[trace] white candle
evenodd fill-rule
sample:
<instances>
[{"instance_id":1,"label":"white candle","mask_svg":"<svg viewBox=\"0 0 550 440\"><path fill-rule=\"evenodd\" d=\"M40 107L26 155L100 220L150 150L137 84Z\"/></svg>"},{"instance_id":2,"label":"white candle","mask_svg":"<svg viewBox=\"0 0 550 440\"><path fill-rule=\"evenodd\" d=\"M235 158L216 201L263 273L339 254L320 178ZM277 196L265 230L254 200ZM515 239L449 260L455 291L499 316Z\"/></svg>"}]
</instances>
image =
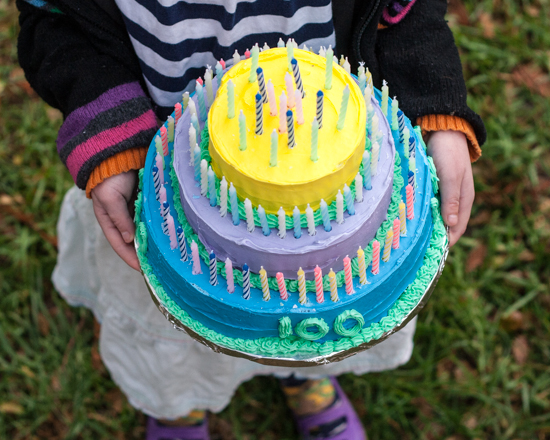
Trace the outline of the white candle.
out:
<instances>
[{"instance_id":1,"label":"white candle","mask_svg":"<svg viewBox=\"0 0 550 440\"><path fill-rule=\"evenodd\" d=\"M195 129L192 123L191 125L190 123L189 134L190 152L194 152L194 149L197 144L196 130ZM193 154L191 154L191 163L192 167L194 165L193 160Z\"/></svg>"},{"instance_id":2,"label":"white candle","mask_svg":"<svg viewBox=\"0 0 550 440\"><path fill-rule=\"evenodd\" d=\"M285 81L287 96L288 96L287 101L287 108L290 109L294 108L295 104L294 99L294 87L292 77L289 72L285 72Z\"/></svg>"},{"instance_id":3,"label":"white candle","mask_svg":"<svg viewBox=\"0 0 550 440\"><path fill-rule=\"evenodd\" d=\"M220 183L220 216L224 218L227 214L227 203L228 199L227 197L228 185L224 175Z\"/></svg>"},{"instance_id":4,"label":"white candle","mask_svg":"<svg viewBox=\"0 0 550 440\"><path fill-rule=\"evenodd\" d=\"M356 202L362 202L363 200L363 179L360 173L358 172L355 178L355 198Z\"/></svg>"},{"instance_id":5,"label":"white candle","mask_svg":"<svg viewBox=\"0 0 550 440\"><path fill-rule=\"evenodd\" d=\"M247 224L247 228L248 232L253 232L255 229L254 219L252 206L251 201L247 198L244 203L245 207L245 211Z\"/></svg>"},{"instance_id":6,"label":"white candle","mask_svg":"<svg viewBox=\"0 0 550 440\"><path fill-rule=\"evenodd\" d=\"M343 203L343 194L342 196L340 189L336 197L336 212L337 216L336 221L338 224L342 224L344 221L343 212L344 214Z\"/></svg>"},{"instance_id":7,"label":"white candle","mask_svg":"<svg viewBox=\"0 0 550 440\"><path fill-rule=\"evenodd\" d=\"M237 50L236 49L233 55L233 57L234 65L241 61L241 58Z\"/></svg>"},{"instance_id":8,"label":"white candle","mask_svg":"<svg viewBox=\"0 0 550 440\"><path fill-rule=\"evenodd\" d=\"M311 237L312 236L316 235L316 232L314 218L314 214L313 210L308 203L306 210L306 217L308 229L308 233Z\"/></svg>"},{"instance_id":9,"label":"white candle","mask_svg":"<svg viewBox=\"0 0 550 440\"><path fill-rule=\"evenodd\" d=\"M190 116L194 115L198 117L196 109L196 107L195 103L193 99L189 99L188 103L189 113L190 111Z\"/></svg>"},{"instance_id":10,"label":"white candle","mask_svg":"<svg viewBox=\"0 0 550 440\"><path fill-rule=\"evenodd\" d=\"M207 94L208 104L208 105L212 105L214 98L213 94L212 79L212 75L213 77L212 71L210 67L208 67L205 73L205 85Z\"/></svg>"},{"instance_id":11,"label":"white candle","mask_svg":"<svg viewBox=\"0 0 550 440\"><path fill-rule=\"evenodd\" d=\"M277 235L283 240L286 236L286 219L285 212L281 206L278 211L278 228L279 230Z\"/></svg>"},{"instance_id":12,"label":"white candle","mask_svg":"<svg viewBox=\"0 0 550 440\"><path fill-rule=\"evenodd\" d=\"M277 116L277 106L275 92L273 84L270 79L269 81L268 79L267 88L268 98L270 109L270 115L273 116Z\"/></svg>"},{"instance_id":13,"label":"white candle","mask_svg":"<svg viewBox=\"0 0 550 440\"><path fill-rule=\"evenodd\" d=\"M379 119L377 113L374 113L372 120L371 131L371 139L372 141L376 140L378 135L379 129Z\"/></svg>"},{"instance_id":14,"label":"white candle","mask_svg":"<svg viewBox=\"0 0 550 440\"><path fill-rule=\"evenodd\" d=\"M351 67L347 57L346 57L342 67L343 67L345 71L349 74L351 74Z\"/></svg>"},{"instance_id":15,"label":"white candle","mask_svg":"<svg viewBox=\"0 0 550 440\"><path fill-rule=\"evenodd\" d=\"M379 154L380 147L377 141L375 140L372 145L371 164L371 175L374 176L377 174L377 170Z\"/></svg>"},{"instance_id":16,"label":"white candle","mask_svg":"<svg viewBox=\"0 0 550 440\"><path fill-rule=\"evenodd\" d=\"M205 197L208 191L208 169L207 162L204 158L203 160L202 158L200 167L201 177L201 195Z\"/></svg>"},{"instance_id":17,"label":"white candle","mask_svg":"<svg viewBox=\"0 0 550 440\"><path fill-rule=\"evenodd\" d=\"M234 284L234 283L232 261L228 258L227 257L225 261L225 266L227 285L227 290L229 293L233 293L235 289Z\"/></svg>"}]
</instances>

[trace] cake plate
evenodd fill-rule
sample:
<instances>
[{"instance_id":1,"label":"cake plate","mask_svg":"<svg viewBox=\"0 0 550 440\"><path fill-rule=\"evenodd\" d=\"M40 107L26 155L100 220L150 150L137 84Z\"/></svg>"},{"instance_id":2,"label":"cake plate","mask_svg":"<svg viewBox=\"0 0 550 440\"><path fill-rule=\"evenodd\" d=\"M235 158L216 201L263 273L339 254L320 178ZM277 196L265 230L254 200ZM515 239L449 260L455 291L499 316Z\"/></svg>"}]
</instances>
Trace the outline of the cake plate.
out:
<instances>
[{"instance_id":1,"label":"cake plate","mask_svg":"<svg viewBox=\"0 0 550 440\"><path fill-rule=\"evenodd\" d=\"M415 307L403 318L401 322L389 331L382 334L378 339L370 341L349 349L331 353L325 356L304 357L300 356L292 357L269 357L256 355L225 347L207 340L185 325L178 319L163 305L150 282L146 274L142 273L151 296L155 304L165 317L174 327L177 330L185 332L194 339L216 352L253 361L263 365L290 367L308 367L338 362L365 350L373 347L386 339L393 334L400 330L415 317L426 304L434 290L438 280L442 273L448 255L449 249L448 226L447 229L447 237L442 256L437 270L422 296Z\"/></svg>"}]
</instances>

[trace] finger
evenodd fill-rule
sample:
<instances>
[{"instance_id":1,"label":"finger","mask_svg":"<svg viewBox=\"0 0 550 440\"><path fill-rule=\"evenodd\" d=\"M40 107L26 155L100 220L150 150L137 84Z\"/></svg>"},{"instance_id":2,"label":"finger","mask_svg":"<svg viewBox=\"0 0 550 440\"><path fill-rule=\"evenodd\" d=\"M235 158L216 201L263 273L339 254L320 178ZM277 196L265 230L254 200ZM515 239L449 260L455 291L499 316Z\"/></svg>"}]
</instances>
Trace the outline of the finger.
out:
<instances>
[{"instance_id":1,"label":"finger","mask_svg":"<svg viewBox=\"0 0 550 440\"><path fill-rule=\"evenodd\" d=\"M443 216L444 223L452 229L458 224L459 219L460 199L461 195L462 177L456 174L450 174L441 178L442 217Z\"/></svg>"},{"instance_id":2,"label":"finger","mask_svg":"<svg viewBox=\"0 0 550 440\"><path fill-rule=\"evenodd\" d=\"M115 193L112 197L106 198L101 201L101 205L105 210L114 225L118 230L124 242L130 244L133 242L134 236L135 226L129 212L127 200L119 193Z\"/></svg>"},{"instance_id":3,"label":"finger","mask_svg":"<svg viewBox=\"0 0 550 440\"><path fill-rule=\"evenodd\" d=\"M470 218L471 210L475 196L475 192L472 172L471 167L468 167L462 180L459 207L458 221L456 225L450 229L450 246L454 245L466 230L469 219Z\"/></svg>"}]
</instances>

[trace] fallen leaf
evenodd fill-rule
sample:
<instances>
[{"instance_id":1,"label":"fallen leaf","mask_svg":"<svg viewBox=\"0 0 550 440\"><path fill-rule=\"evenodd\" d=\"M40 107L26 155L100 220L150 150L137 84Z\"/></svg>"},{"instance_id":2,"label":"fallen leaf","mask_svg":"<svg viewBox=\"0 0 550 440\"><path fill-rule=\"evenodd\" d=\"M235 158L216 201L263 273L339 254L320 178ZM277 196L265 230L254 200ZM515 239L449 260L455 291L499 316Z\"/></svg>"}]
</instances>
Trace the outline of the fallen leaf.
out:
<instances>
[{"instance_id":1,"label":"fallen leaf","mask_svg":"<svg viewBox=\"0 0 550 440\"><path fill-rule=\"evenodd\" d=\"M518 256L519 260L523 262L531 262L536 260L536 257L534 253L527 249L524 249Z\"/></svg>"},{"instance_id":2,"label":"fallen leaf","mask_svg":"<svg viewBox=\"0 0 550 440\"><path fill-rule=\"evenodd\" d=\"M23 407L19 404L15 402L5 402L0 404L0 413L13 414L22 414L24 411Z\"/></svg>"},{"instance_id":3,"label":"fallen leaf","mask_svg":"<svg viewBox=\"0 0 550 440\"><path fill-rule=\"evenodd\" d=\"M524 317L522 312L518 311L514 311L508 315L501 318L500 323L501 326L505 331L510 332L516 331L522 329L524 324Z\"/></svg>"},{"instance_id":4,"label":"fallen leaf","mask_svg":"<svg viewBox=\"0 0 550 440\"><path fill-rule=\"evenodd\" d=\"M525 335L520 335L515 338L512 344L512 354L514 359L519 365L523 365L526 363L529 353L529 346L527 338Z\"/></svg>"},{"instance_id":5,"label":"fallen leaf","mask_svg":"<svg viewBox=\"0 0 550 440\"><path fill-rule=\"evenodd\" d=\"M41 313L40 314L39 312L37 321L38 320L37 325L38 323L38 328L42 336L48 336L50 333L49 327L49 323L46 317Z\"/></svg>"},{"instance_id":6,"label":"fallen leaf","mask_svg":"<svg viewBox=\"0 0 550 440\"><path fill-rule=\"evenodd\" d=\"M512 77L515 83L519 85L525 86L531 90L532 92L540 95L546 98L550 98L550 78L548 74L543 71L540 67L534 64L529 64L525 65L521 65L512 71Z\"/></svg>"},{"instance_id":7,"label":"fallen leaf","mask_svg":"<svg viewBox=\"0 0 550 440\"><path fill-rule=\"evenodd\" d=\"M468 429L473 430L477 427L478 423L478 420L476 416L469 414L471 415L466 415L464 418L463 425L468 428Z\"/></svg>"},{"instance_id":8,"label":"fallen leaf","mask_svg":"<svg viewBox=\"0 0 550 440\"><path fill-rule=\"evenodd\" d=\"M487 252L487 247L484 243L480 243L469 253L466 264L466 272L469 273L473 271L477 268L482 265L485 259Z\"/></svg>"},{"instance_id":9,"label":"fallen leaf","mask_svg":"<svg viewBox=\"0 0 550 440\"><path fill-rule=\"evenodd\" d=\"M494 38L495 34L495 25L491 15L485 12L481 12L483 13L480 13L478 18L480 23L483 28L482 32L484 37L490 39Z\"/></svg>"}]
</instances>

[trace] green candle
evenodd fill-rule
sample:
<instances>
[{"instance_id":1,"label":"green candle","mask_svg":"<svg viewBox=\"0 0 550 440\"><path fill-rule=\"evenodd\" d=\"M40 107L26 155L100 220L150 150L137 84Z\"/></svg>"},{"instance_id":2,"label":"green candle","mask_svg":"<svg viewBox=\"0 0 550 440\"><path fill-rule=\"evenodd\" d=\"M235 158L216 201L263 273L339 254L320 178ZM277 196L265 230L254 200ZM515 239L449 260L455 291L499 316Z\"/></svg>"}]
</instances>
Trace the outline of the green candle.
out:
<instances>
[{"instance_id":1,"label":"green candle","mask_svg":"<svg viewBox=\"0 0 550 440\"><path fill-rule=\"evenodd\" d=\"M249 77L249 81L250 83L255 82L257 78L257 74L256 71L258 67L259 57L259 48L257 44L256 45L252 47L251 54L251 68Z\"/></svg>"},{"instance_id":2,"label":"green candle","mask_svg":"<svg viewBox=\"0 0 550 440\"><path fill-rule=\"evenodd\" d=\"M326 62L325 83L325 88L326 90L330 90L332 86L332 70L333 58L334 54L332 49L330 45L326 52Z\"/></svg>"},{"instance_id":3,"label":"green candle","mask_svg":"<svg viewBox=\"0 0 550 440\"><path fill-rule=\"evenodd\" d=\"M311 150L310 159L315 162L318 160L318 137L319 125L317 119L318 118L314 118L312 122L311 139Z\"/></svg>"},{"instance_id":4,"label":"green candle","mask_svg":"<svg viewBox=\"0 0 550 440\"><path fill-rule=\"evenodd\" d=\"M338 130L342 130L344 126L345 119L347 111L348 102L349 100L350 90L348 85L346 85L345 90L344 88L342 99L340 111L338 120L337 124L337 128Z\"/></svg>"},{"instance_id":5,"label":"green candle","mask_svg":"<svg viewBox=\"0 0 550 440\"><path fill-rule=\"evenodd\" d=\"M239 141L240 139L239 147L241 151L245 151L247 147L246 140L246 119L244 114L242 110L241 110L238 118L239 120Z\"/></svg>"},{"instance_id":6,"label":"green candle","mask_svg":"<svg viewBox=\"0 0 550 440\"><path fill-rule=\"evenodd\" d=\"M277 162L278 140L278 134L276 129L275 128L272 132L271 137L271 148L270 163L270 167L274 167L277 166Z\"/></svg>"},{"instance_id":7,"label":"green candle","mask_svg":"<svg viewBox=\"0 0 550 440\"><path fill-rule=\"evenodd\" d=\"M387 118L388 114L388 105L389 91L386 80L383 80L382 93L381 109L385 117Z\"/></svg>"},{"instance_id":8,"label":"green candle","mask_svg":"<svg viewBox=\"0 0 550 440\"><path fill-rule=\"evenodd\" d=\"M398 101L396 97L394 97L392 101L392 107L391 105L392 114L391 129L394 131L398 131L399 129L397 111L398 113Z\"/></svg>"},{"instance_id":9,"label":"green candle","mask_svg":"<svg viewBox=\"0 0 550 440\"><path fill-rule=\"evenodd\" d=\"M234 88L234 84L231 79L227 82L228 100L228 110L227 117L232 120L235 116L235 99Z\"/></svg>"}]
</instances>

